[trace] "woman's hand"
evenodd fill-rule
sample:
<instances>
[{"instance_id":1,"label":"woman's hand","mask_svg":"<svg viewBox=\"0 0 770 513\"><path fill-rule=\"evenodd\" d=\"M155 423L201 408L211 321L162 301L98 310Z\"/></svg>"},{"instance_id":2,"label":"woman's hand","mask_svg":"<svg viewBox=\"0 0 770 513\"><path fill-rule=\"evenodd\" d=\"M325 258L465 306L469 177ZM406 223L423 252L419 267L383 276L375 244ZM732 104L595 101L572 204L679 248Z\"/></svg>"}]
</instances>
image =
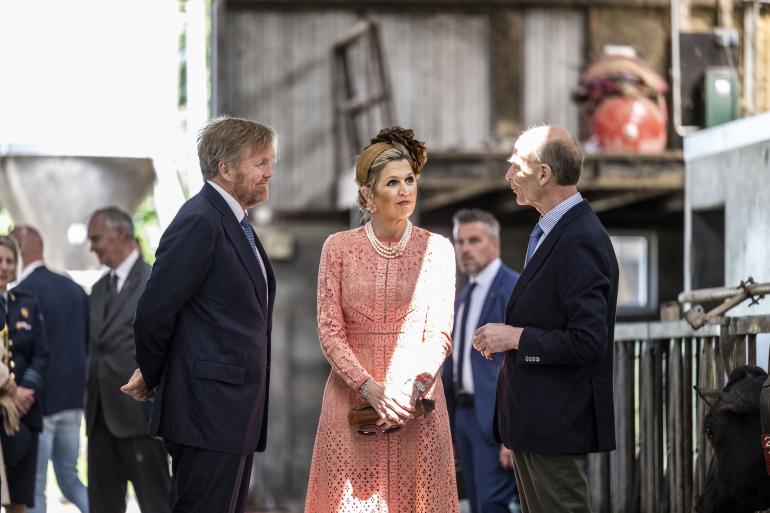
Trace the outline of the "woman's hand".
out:
<instances>
[{"instance_id":1,"label":"woman's hand","mask_svg":"<svg viewBox=\"0 0 770 513\"><path fill-rule=\"evenodd\" d=\"M373 407L380 417L377 425L387 428L403 425L405 422L414 418L413 410L414 410L410 397L402 392L397 392L396 394L386 393L384 386L372 379L367 387L366 394L369 404Z\"/></svg>"},{"instance_id":2,"label":"woman's hand","mask_svg":"<svg viewBox=\"0 0 770 513\"><path fill-rule=\"evenodd\" d=\"M33 389L20 386L17 386L14 398L14 404L18 412L20 417L26 416L35 401L35 393Z\"/></svg>"}]
</instances>

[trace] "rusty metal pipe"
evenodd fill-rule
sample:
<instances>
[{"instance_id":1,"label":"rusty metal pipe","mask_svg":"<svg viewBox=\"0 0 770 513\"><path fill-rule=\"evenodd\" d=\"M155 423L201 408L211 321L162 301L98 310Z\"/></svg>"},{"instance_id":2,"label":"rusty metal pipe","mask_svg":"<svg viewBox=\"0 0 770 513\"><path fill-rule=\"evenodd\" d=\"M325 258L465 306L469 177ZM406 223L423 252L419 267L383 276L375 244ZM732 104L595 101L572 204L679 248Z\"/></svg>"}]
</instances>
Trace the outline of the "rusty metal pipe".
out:
<instances>
[{"instance_id":1,"label":"rusty metal pipe","mask_svg":"<svg viewBox=\"0 0 770 513\"><path fill-rule=\"evenodd\" d=\"M689 303L695 303L715 301L728 299L744 292L743 288L739 286L731 288L726 287L702 289L683 292L678 295L678 301L680 304ZM751 296L770 294L770 283L750 283L746 286Z\"/></svg>"}]
</instances>

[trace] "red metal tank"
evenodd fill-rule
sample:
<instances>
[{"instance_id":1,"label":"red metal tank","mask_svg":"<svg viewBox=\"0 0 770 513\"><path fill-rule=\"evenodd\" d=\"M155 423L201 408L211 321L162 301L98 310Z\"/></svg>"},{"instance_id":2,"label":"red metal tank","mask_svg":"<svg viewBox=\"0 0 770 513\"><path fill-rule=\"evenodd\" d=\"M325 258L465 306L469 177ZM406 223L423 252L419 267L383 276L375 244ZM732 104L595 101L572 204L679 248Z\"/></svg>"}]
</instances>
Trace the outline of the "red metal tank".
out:
<instances>
[{"instance_id":1,"label":"red metal tank","mask_svg":"<svg viewBox=\"0 0 770 513\"><path fill-rule=\"evenodd\" d=\"M612 96L603 100L593 114L592 133L602 151L611 152L650 153L658 153L664 151L666 144L666 117L656 105L648 99L643 97L630 97Z\"/></svg>"}]
</instances>

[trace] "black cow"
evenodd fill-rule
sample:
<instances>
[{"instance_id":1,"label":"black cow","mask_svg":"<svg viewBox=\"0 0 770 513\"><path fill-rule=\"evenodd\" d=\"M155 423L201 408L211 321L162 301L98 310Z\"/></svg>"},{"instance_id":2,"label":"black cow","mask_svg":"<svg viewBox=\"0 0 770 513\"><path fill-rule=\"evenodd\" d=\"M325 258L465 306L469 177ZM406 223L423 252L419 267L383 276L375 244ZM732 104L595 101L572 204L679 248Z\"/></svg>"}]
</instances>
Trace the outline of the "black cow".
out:
<instances>
[{"instance_id":1,"label":"black cow","mask_svg":"<svg viewBox=\"0 0 770 513\"><path fill-rule=\"evenodd\" d=\"M734 369L723 391L697 390L711 407L705 419L705 431L714 450L714 455L710 463L705 487L696 504L696 511L700 513L751 513L770 508L770 477L767 473L760 438L761 429L759 409L761 389L767 375L763 369L755 366L742 366Z\"/></svg>"}]
</instances>

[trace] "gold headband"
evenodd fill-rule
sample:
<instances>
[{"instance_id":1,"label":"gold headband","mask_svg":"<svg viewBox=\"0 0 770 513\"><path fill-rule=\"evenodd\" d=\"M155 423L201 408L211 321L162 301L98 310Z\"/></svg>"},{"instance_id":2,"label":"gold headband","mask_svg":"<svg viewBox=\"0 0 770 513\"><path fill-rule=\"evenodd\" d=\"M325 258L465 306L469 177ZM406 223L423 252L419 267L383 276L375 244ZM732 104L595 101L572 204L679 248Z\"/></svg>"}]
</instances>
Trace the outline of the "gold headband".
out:
<instances>
[{"instance_id":1,"label":"gold headband","mask_svg":"<svg viewBox=\"0 0 770 513\"><path fill-rule=\"evenodd\" d=\"M356 181L360 187L366 183L368 172L373 163L380 154L389 149L394 148L391 144L383 142L378 142L367 147L358 159L356 166Z\"/></svg>"}]
</instances>

